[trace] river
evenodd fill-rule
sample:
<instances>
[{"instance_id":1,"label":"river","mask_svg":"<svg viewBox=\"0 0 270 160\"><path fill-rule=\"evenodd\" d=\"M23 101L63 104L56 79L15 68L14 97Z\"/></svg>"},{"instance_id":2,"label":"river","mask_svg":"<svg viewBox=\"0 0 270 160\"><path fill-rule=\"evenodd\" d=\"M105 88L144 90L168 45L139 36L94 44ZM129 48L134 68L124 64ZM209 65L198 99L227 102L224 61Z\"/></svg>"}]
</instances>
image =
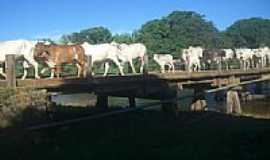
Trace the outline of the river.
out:
<instances>
[{"instance_id":1,"label":"river","mask_svg":"<svg viewBox=\"0 0 270 160\"><path fill-rule=\"evenodd\" d=\"M270 98L264 97L266 98L262 98L244 102L241 102L242 111L244 116L250 116L256 118L265 118L270 119ZM60 95L53 97L53 101L57 103L58 105L62 106L85 107L94 107L96 102L96 97L94 94L90 94L84 93L86 94L78 94ZM206 95L207 104L209 109L211 110L224 111L226 106L225 92L221 92L218 100L214 94L210 94ZM192 101L192 96L193 92L190 90L185 90L181 93L180 98L181 110L189 110L189 107ZM128 98L109 97L109 107L127 107L129 103ZM255 95L257 91L266 95L270 95L270 89L269 84L264 84L255 90L251 91ZM155 102L159 102L156 100L136 99L137 106L141 106L149 104ZM254 88L254 86L249 86L249 88Z\"/></svg>"}]
</instances>

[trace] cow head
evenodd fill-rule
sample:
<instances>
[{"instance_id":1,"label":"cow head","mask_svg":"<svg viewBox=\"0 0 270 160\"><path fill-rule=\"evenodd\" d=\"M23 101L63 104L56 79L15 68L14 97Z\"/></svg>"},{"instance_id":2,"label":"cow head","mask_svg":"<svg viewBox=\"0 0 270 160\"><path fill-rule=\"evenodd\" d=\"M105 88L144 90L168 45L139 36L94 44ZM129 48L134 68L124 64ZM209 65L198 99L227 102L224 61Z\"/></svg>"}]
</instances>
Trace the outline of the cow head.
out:
<instances>
[{"instance_id":1,"label":"cow head","mask_svg":"<svg viewBox=\"0 0 270 160\"><path fill-rule=\"evenodd\" d=\"M35 47L34 54L34 58L37 60L48 60L49 56L49 52L48 51L49 45L45 45L44 43L38 42Z\"/></svg>"}]
</instances>

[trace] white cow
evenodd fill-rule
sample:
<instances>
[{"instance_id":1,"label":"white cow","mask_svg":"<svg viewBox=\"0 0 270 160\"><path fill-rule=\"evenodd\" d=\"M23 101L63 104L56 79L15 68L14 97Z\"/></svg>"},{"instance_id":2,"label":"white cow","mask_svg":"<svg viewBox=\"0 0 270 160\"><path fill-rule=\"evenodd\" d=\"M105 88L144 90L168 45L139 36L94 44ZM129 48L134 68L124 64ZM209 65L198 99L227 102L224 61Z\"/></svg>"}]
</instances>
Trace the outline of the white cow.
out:
<instances>
[{"instance_id":1,"label":"white cow","mask_svg":"<svg viewBox=\"0 0 270 160\"><path fill-rule=\"evenodd\" d=\"M241 67L242 68L245 70L246 70L252 67L252 61L254 53L255 52L251 50L253 49L245 48L240 48L235 50L237 59L241 60L240 61Z\"/></svg>"},{"instance_id":2,"label":"white cow","mask_svg":"<svg viewBox=\"0 0 270 160\"><path fill-rule=\"evenodd\" d=\"M120 51L118 57L122 64L128 62L130 64L133 73L136 73L135 66L134 68L133 61L131 60L138 58L139 58L141 62L140 69L140 73L144 72L143 71L144 63L144 57L146 54L147 50L144 44L140 43L130 44L119 44L114 42L110 43L114 46L116 46Z\"/></svg>"},{"instance_id":3,"label":"white cow","mask_svg":"<svg viewBox=\"0 0 270 160\"><path fill-rule=\"evenodd\" d=\"M34 59L34 49L37 42L36 41L20 40L12 40L14 41L9 41L1 42L0 45L0 61L2 64L5 60L5 56L8 54L13 54L17 60L20 59L24 60L23 61L23 63L24 73L22 79L25 79L28 73L27 72L28 67L29 69L29 65L31 65L34 67L35 71L35 78L39 79L40 78L38 74L38 64ZM1 68L0 71L0 75L1 75L5 77L7 76L3 73L3 68Z\"/></svg>"},{"instance_id":4,"label":"white cow","mask_svg":"<svg viewBox=\"0 0 270 160\"><path fill-rule=\"evenodd\" d=\"M201 70L201 68L200 59L202 58L203 50L201 47L193 47L191 46L187 49L183 49L182 55L182 59L184 60L187 65L186 64L187 69L189 72L197 70L197 71Z\"/></svg>"},{"instance_id":5,"label":"white cow","mask_svg":"<svg viewBox=\"0 0 270 160\"><path fill-rule=\"evenodd\" d=\"M102 44L92 45L86 42L84 42L81 46L83 47L87 56L92 56L92 66L94 62L106 62L105 65L105 69L104 76L106 76L109 70L109 63L105 61L112 60L117 66L119 69L121 75L124 75L123 68L118 59L119 52L120 52L118 48L117 47L110 44Z\"/></svg>"},{"instance_id":6,"label":"white cow","mask_svg":"<svg viewBox=\"0 0 270 160\"><path fill-rule=\"evenodd\" d=\"M226 65L226 69L229 70L230 69L229 62L228 61L237 57L235 57L235 52L231 49L222 49L225 53L225 57L223 57L224 62L225 60Z\"/></svg>"},{"instance_id":7,"label":"white cow","mask_svg":"<svg viewBox=\"0 0 270 160\"><path fill-rule=\"evenodd\" d=\"M164 73L165 73L165 67L166 65L169 66L169 71L171 70L173 73L175 70L173 56L169 54L155 54L154 53L153 58L159 65L161 69L161 72Z\"/></svg>"},{"instance_id":8,"label":"white cow","mask_svg":"<svg viewBox=\"0 0 270 160\"><path fill-rule=\"evenodd\" d=\"M262 47L254 50L256 55L260 57L261 59L261 64L262 62L261 66L263 67L267 67L267 60L269 60L270 58L270 48L268 47Z\"/></svg>"}]
</instances>

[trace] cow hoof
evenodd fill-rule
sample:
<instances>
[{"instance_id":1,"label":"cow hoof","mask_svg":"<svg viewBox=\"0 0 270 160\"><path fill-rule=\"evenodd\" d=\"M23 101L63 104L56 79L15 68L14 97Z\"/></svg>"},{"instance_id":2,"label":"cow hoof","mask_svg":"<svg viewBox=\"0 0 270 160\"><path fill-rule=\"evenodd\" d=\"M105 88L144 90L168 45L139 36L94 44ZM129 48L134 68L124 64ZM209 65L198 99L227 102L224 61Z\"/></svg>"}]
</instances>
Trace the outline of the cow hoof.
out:
<instances>
[{"instance_id":1,"label":"cow hoof","mask_svg":"<svg viewBox=\"0 0 270 160\"><path fill-rule=\"evenodd\" d=\"M40 76L35 76L35 79L40 79Z\"/></svg>"}]
</instances>

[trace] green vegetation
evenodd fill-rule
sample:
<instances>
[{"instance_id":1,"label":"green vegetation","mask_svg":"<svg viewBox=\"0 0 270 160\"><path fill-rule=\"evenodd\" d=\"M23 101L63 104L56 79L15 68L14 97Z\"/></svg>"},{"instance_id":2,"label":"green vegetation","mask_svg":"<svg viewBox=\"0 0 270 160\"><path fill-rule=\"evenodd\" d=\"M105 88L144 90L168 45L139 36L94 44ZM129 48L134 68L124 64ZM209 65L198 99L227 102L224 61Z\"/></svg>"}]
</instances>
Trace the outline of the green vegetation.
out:
<instances>
[{"instance_id":1,"label":"green vegetation","mask_svg":"<svg viewBox=\"0 0 270 160\"><path fill-rule=\"evenodd\" d=\"M38 121L38 119L43 118L44 118L44 112L46 107L47 101L47 95L46 91L42 90L37 90L30 88L20 88L16 89L10 88L0 88L0 128L3 128L12 126L12 127L16 126L16 127L20 126L22 121L28 123L32 121Z\"/></svg>"},{"instance_id":2,"label":"green vegetation","mask_svg":"<svg viewBox=\"0 0 270 160\"><path fill-rule=\"evenodd\" d=\"M112 35L110 31L103 27L98 27L86 29L79 32L76 32L69 35L64 35L60 40L65 43L71 42L74 43L81 43L85 41L93 44L110 42L113 40L120 43L128 43L139 42L143 43L147 46L149 54L158 53L166 53L173 54L176 59L181 55L181 49L191 46L201 46L205 48L229 48L246 47L255 48L261 46L270 46L270 19L254 18L239 20L229 27L224 31L220 31L214 26L213 22L206 20L204 16L192 11L175 11L167 16L157 19L149 21L142 25L142 27L132 33L125 33Z\"/></svg>"}]
</instances>

